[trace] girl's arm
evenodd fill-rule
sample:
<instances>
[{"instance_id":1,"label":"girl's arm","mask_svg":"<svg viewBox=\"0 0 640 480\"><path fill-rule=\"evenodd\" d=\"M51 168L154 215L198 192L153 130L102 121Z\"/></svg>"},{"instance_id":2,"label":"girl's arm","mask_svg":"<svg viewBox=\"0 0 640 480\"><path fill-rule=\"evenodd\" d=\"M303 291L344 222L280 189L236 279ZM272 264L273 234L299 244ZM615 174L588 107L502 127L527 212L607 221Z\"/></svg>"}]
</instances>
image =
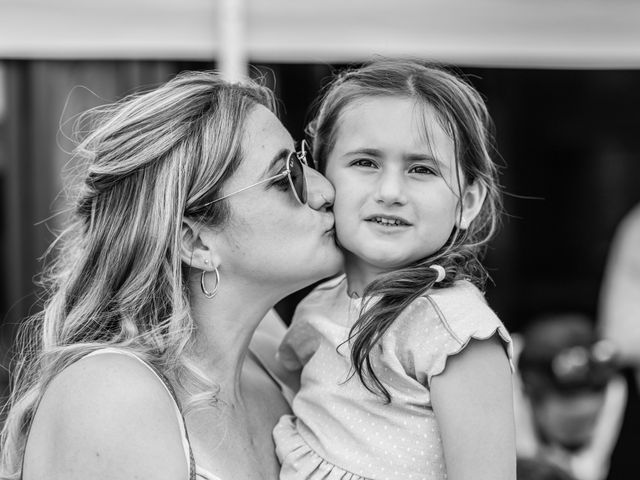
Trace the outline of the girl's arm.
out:
<instances>
[{"instance_id":1,"label":"girl's arm","mask_svg":"<svg viewBox=\"0 0 640 480\"><path fill-rule=\"evenodd\" d=\"M440 427L448 476L448 480L514 480L516 476L515 434L511 372L505 351L497 335L484 341L473 340L461 353L448 358L445 370L431 380L431 401Z\"/></svg>"},{"instance_id":2,"label":"girl's arm","mask_svg":"<svg viewBox=\"0 0 640 480\"><path fill-rule=\"evenodd\" d=\"M64 370L49 385L38 408L29 437L24 465L24 480L87 480L150 478L164 480L188 480L188 465L182 443L180 428L171 398L160 381L138 361L119 354L105 354L80 360Z\"/></svg>"},{"instance_id":3,"label":"girl's arm","mask_svg":"<svg viewBox=\"0 0 640 480\"><path fill-rule=\"evenodd\" d=\"M267 313L256 329L256 333L263 335L270 338L276 346L276 351L286 332L287 326L274 307L267 312Z\"/></svg>"}]
</instances>

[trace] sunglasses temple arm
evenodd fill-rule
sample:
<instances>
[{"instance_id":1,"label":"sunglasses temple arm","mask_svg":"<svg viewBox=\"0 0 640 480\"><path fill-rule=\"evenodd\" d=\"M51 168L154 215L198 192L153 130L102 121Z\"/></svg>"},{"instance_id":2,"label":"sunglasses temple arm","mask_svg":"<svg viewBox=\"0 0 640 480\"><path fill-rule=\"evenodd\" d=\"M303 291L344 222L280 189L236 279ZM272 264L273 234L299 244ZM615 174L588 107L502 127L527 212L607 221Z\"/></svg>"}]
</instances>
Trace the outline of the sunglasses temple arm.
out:
<instances>
[{"instance_id":1,"label":"sunglasses temple arm","mask_svg":"<svg viewBox=\"0 0 640 480\"><path fill-rule=\"evenodd\" d=\"M283 177L289 174L289 170L284 171L279 174L260 181L251 185L242 188L233 192L227 194L214 200L203 205L204 207L222 200L239 193L264 183L274 180L278 178Z\"/></svg>"}]
</instances>

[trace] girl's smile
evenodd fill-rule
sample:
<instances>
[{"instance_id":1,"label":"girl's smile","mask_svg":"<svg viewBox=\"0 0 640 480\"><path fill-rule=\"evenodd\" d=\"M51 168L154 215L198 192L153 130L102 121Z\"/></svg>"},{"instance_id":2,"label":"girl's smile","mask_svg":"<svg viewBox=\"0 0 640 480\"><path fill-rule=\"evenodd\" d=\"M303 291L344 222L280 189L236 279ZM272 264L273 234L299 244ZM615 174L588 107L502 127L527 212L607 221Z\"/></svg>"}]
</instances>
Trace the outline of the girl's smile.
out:
<instances>
[{"instance_id":1,"label":"girl's smile","mask_svg":"<svg viewBox=\"0 0 640 480\"><path fill-rule=\"evenodd\" d=\"M390 215L386 215L382 214L380 215L372 215L365 218L365 221L373 222L383 226L396 227L406 227L411 226L410 222L401 217Z\"/></svg>"},{"instance_id":2,"label":"girl's smile","mask_svg":"<svg viewBox=\"0 0 640 480\"><path fill-rule=\"evenodd\" d=\"M406 233L407 231L412 225L407 221L398 217L385 215L376 215L366 218L365 220L372 231L378 234L387 235L398 235Z\"/></svg>"}]
</instances>

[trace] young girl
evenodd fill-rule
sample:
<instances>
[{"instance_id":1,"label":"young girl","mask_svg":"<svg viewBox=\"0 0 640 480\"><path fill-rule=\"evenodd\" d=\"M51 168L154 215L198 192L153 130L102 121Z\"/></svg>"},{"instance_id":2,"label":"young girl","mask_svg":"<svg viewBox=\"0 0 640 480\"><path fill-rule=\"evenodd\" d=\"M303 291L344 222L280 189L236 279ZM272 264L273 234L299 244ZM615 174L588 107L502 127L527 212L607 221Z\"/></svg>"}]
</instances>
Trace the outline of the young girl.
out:
<instances>
[{"instance_id":1,"label":"young girl","mask_svg":"<svg viewBox=\"0 0 640 480\"><path fill-rule=\"evenodd\" d=\"M490 156L490 119L482 99L472 87L448 72L409 61L379 61L339 76L328 88L309 130L320 169L336 189L334 208L337 237L345 256L345 274L322 284L300 303L279 351L281 361L288 370L301 369L301 387L293 403L294 416L283 416L274 430L278 456L282 464L281 479L387 479L512 480L516 477L511 376L511 340L504 326L487 305L481 291L486 275L478 259L496 227L500 203L496 167Z\"/></svg>"}]
</instances>

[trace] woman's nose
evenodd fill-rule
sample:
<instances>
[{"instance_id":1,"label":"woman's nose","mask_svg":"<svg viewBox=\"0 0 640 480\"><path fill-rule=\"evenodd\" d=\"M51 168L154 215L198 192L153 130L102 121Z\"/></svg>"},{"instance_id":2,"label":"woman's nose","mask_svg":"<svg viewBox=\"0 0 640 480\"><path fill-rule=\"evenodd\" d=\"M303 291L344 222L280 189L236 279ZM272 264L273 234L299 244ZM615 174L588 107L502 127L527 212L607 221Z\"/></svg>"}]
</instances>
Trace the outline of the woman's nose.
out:
<instances>
[{"instance_id":1,"label":"woman's nose","mask_svg":"<svg viewBox=\"0 0 640 480\"><path fill-rule=\"evenodd\" d=\"M321 174L317 171L311 168L304 166L307 185L307 191L308 205L315 210L324 210L333 205L335 197L335 190L329 181Z\"/></svg>"}]
</instances>

